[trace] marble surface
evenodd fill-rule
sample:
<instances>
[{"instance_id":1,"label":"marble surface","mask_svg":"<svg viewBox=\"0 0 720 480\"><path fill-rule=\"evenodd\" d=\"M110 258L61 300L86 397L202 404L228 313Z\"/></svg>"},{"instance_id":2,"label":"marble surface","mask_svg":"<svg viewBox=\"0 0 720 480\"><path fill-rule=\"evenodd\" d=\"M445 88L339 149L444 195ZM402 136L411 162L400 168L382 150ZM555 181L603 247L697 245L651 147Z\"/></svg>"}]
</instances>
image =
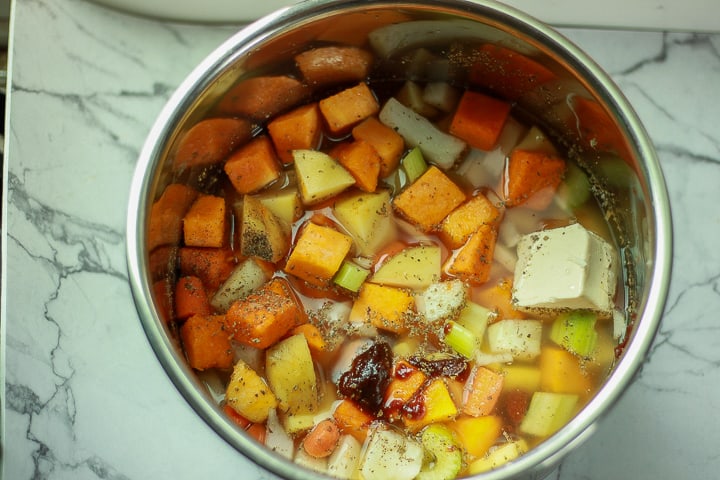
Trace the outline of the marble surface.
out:
<instances>
[{"instance_id":1,"label":"marble surface","mask_svg":"<svg viewBox=\"0 0 720 480\"><path fill-rule=\"evenodd\" d=\"M192 67L236 28L183 25L128 16L81 0L23 0L14 4L12 16L10 109L3 179L2 352L3 356L2 441L3 479L275 478L250 464L199 419L175 389L155 358L134 310L125 267L124 232L128 188L138 152L155 116L171 93ZM549 478L559 480L716 478L720 467L720 431L716 413L720 407L720 328L717 320L720 309L720 209L716 208L720 197L720 35L642 31L562 30L612 75L639 113L657 147L670 192L675 232L674 271L663 322L653 347L638 378L591 439L566 459Z\"/></svg>"}]
</instances>

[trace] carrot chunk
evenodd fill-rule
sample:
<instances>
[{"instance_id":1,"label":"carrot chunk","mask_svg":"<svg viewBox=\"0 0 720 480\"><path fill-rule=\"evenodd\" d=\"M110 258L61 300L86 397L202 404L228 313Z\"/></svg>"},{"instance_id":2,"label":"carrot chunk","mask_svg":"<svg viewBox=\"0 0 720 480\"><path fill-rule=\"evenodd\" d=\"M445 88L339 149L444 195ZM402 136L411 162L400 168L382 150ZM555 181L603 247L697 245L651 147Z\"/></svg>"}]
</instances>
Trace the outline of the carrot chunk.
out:
<instances>
[{"instance_id":1,"label":"carrot chunk","mask_svg":"<svg viewBox=\"0 0 720 480\"><path fill-rule=\"evenodd\" d=\"M303 77L309 85L319 86L347 82L358 82L364 80L368 75L374 56L368 51L354 46L328 46L310 49L295 56L295 62Z\"/></svg>"},{"instance_id":2,"label":"carrot chunk","mask_svg":"<svg viewBox=\"0 0 720 480\"><path fill-rule=\"evenodd\" d=\"M322 123L317 103L312 103L297 108L270 121L267 127L278 156L283 164L289 164L293 162L292 150L314 149L318 146L322 132Z\"/></svg>"},{"instance_id":3,"label":"carrot chunk","mask_svg":"<svg viewBox=\"0 0 720 480\"><path fill-rule=\"evenodd\" d=\"M175 315L177 319L185 319L194 315L208 315L212 313L211 308L207 294L200 278L193 276L185 276L178 279L176 283L174 299L175 301Z\"/></svg>"},{"instance_id":4,"label":"carrot chunk","mask_svg":"<svg viewBox=\"0 0 720 480\"><path fill-rule=\"evenodd\" d=\"M325 419L315 425L307 435L303 441L303 448L311 457L318 458L324 458L330 456L337 446L340 438L340 429L335 421L330 419Z\"/></svg>"},{"instance_id":5,"label":"carrot chunk","mask_svg":"<svg viewBox=\"0 0 720 480\"><path fill-rule=\"evenodd\" d=\"M478 50L478 60L471 70L470 77L472 82L483 85L510 100L517 99L526 93L533 90L539 86L556 78L554 73L538 62L527 56L505 47L489 44L484 44Z\"/></svg>"},{"instance_id":6,"label":"carrot chunk","mask_svg":"<svg viewBox=\"0 0 720 480\"><path fill-rule=\"evenodd\" d=\"M243 299L234 302L225 314L227 327L233 334L233 338L240 343L262 349L273 345L296 325L298 317L298 306L287 285L279 278L275 278Z\"/></svg>"},{"instance_id":7,"label":"carrot chunk","mask_svg":"<svg viewBox=\"0 0 720 480\"><path fill-rule=\"evenodd\" d=\"M255 121L263 121L296 105L307 96L309 92L308 88L295 78L284 76L260 76L244 80L228 91L220 101L217 108L221 113L245 117Z\"/></svg>"},{"instance_id":8,"label":"carrot chunk","mask_svg":"<svg viewBox=\"0 0 720 480\"><path fill-rule=\"evenodd\" d=\"M479 192L476 196L454 210L443 220L439 234L441 238L449 248L457 248L463 245L469 238L474 233L483 225L495 225L500 216L500 212L485 195Z\"/></svg>"},{"instance_id":9,"label":"carrot chunk","mask_svg":"<svg viewBox=\"0 0 720 480\"><path fill-rule=\"evenodd\" d=\"M377 187L381 164L381 158L374 148L368 143L362 140L358 141L357 140L349 143L342 144L332 152L340 164L347 170L348 170L355 180L357 187L366 192L374 192Z\"/></svg>"},{"instance_id":10,"label":"carrot chunk","mask_svg":"<svg viewBox=\"0 0 720 480\"><path fill-rule=\"evenodd\" d=\"M501 394L504 380L502 374L497 373L485 367L475 366L472 370L465 384L463 395L463 413L476 417L478 417L491 414Z\"/></svg>"},{"instance_id":11,"label":"carrot chunk","mask_svg":"<svg viewBox=\"0 0 720 480\"><path fill-rule=\"evenodd\" d=\"M197 276L201 279L203 284L208 291L214 291L229 277L235 267L235 257L232 251L228 249L205 248L199 247L181 247L178 252L179 268L181 275Z\"/></svg>"},{"instance_id":12,"label":"carrot chunk","mask_svg":"<svg viewBox=\"0 0 720 480\"><path fill-rule=\"evenodd\" d=\"M229 226L226 211L225 198L209 195L200 195L183 218L183 228L185 245L193 247L223 247L229 242L228 230Z\"/></svg>"},{"instance_id":13,"label":"carrot chunk","mask_svg":"<svg viewBox=\"0 0 720 480\"><path fill-rule=\"evenodd\" d=\"M497 236L497 230L494 225L481 225L479 229L469 237L468 241L458 250L454 256L449 259L446 268L448 273L458 277L463 280L475 284L483 284L488 280L492 264Z\"/></svg>"},{"instance_id":14,"label":"carrot chunk","mask_svg":"<svg viewBox=\"0 0 720 480\"><path fill-rule=\"evenodd\" d=\"M355 86L319 101L319 107L328 128L332 135L339 135L349 132L351 128L370 116L377 114L380 108L378 101L366 83L362 82Z\"/></svg>"},{"instance_id":15,"label":"carrot chunk","mask_svg":"<svg viewBox=\"0 0 720 480\"><path fill-rule=\"evenodd\" d=\"M197 370L203 370L211 368L230 368L233 364L233 353L229 333L224 330L223 316L215 315L194 315L187 319L180 329L180 334L188 361L191 367Z\"/></svg>"},{"instance_id":16,"label":"carrot chunk","mask_svg":"<svg viewBox=\"0 0 720 480\"><path fill-rule=\"evenodd\" d=\"M173 164L174 169L187 168L197 166L204 166L218 163L225 159L232 151L250 139L252 132L252 126L250 122L244 119L232 118L210 118L197 123L183 136L175 153Z\"/></svg>"},{"instance_id":17,"label":"carrot chunk","mask_svg":"<svg viewBox=\"0 0 720 480\"><path fill-rule=\"evenodd\" d=\"M352 238L330 227L322 226L309 222L302 231L288 259L284 271L314 285L321 286L328 285L334 275L338 270L352 245Z\"/></svg>"},{"instance_id":18,"label":"carrot chunk","mask_svg":"<svg viewBox=\"0 0 720 480\"><path fill-rule=\"evenodd\" d=\"M369 117L352 129L352 135L354 139L368 142L376 151L380 155L381 161L379 174L380 178L384 178L391 174L398 166L405 147L404 139L393 129L385 125L375 117Z\"/></svg>"},{"instance_id":19,"label":"carrot chunk","mask_svg":"<svg viewBox=\"0 0 720 480\"><path fill-rule=\"evenodd\" d=\"M182 219L199 194L194 188L181 184L170 184L165 189L162 194L152 205L149 219L148 232L148 248L150 252L157 247L165 245L178 246L182 238Z\"/></svg>"},{"instance_id":20,"label":"carrot chunk","mask_svg":"<svg viewBox=\"0 0 720 480\"><path fill-rule=\"evenodd\" d=\"M263 135L256 138L235 152L227 161L224 166L224 170L237 192L241 194L253 193L259 190L278 179L280 172L279 162L272 143L268 137Z\"/></svg>"},{"instance_id":21,"label":"carrot chunk","mask_svg":"<svg viewBox=\"0 0 720 480\"><path fill-rule=\"evenodd\" d=\"M491 150L495 145L509 114L511 107L509 103L483 94L471 91L465 91L450 124L449 132L476 148L483 150Z\"/></svg>"},{"instance_id":22,"label":"carrot chunk","mask_svg":"<svg viewBox=\"0 0 720 480\"><path fill-rule=\"evenodd\" d=\"M462 190L439 169L433 165L428 168L424 174L393 199L393 207L400 215L427 232L437 228L444 218L464 201L466 197Z\"/></svg>"},{"instance_id":23,"label":"carrot chunk","mask_svg":"<svg viewBox=\"0 0 720 480\"><path fill-rule=\"evenodd\" d=\"M539 210L545 209L552 201L554 193L561 182L565 171L565 161L559 156L545 152L516 149L511 152L506 172L507 178L503 181L504 187L505 205L511 207L523 204L528 207Z\"/></svg>"}]
</instances>

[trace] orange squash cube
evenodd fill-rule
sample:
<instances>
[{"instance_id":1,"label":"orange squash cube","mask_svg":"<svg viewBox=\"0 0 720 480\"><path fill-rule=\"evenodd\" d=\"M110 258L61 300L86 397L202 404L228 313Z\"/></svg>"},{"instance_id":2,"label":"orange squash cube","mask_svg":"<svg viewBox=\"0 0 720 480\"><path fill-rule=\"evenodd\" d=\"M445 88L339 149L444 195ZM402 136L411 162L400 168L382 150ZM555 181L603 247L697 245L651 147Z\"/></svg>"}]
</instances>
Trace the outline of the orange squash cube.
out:
<instances>
[{"instance_id":1,"label":"orange squash cube","mask_svg":"<svg viewBox=\"0 0 720 480\"><path fill-rule=\"evenodd\" d=\"M447 421L452 419L458 414L458 410L442 377L436 377L424 386L410 401L411 403L421 405L417 410L418 414L405 412L403 416L403 421L406 427L411 431L416 432L428 425Z\"/></svg>"},{"instance_id":2,"label":"orange squash cube","mask_svg":"<svg viewBox=\"0 0 720 480\"><path fill-rule=\"evenodd\" d=\"M455 256L450 258L447 263L446 268L447 272L465 281L478 285L485 283L488 279L490 275L490 270L492 265L497 234L497 228L493 225L481 225L479 229L471 235L467 242L456 252Z\"/></svg>"},{"instance_id":3,"label":"orange squash cube","mask_svg":"<svg viewBox=\"0 0 720 480\"><path fill-rule=\"evenodd\" d=\"M414 396L423 385L427 378L426 374L416 367L403 360L399 360L395 365L392 379L384 395L383 412L392 419L397 419L401 417L402 411L402 407Z\"/></svg>"},{"instance_id":4,"label":"orange squash cube","mask_svg":"<svg viewBox=\"0 0 720 480\"><path fill-rule=\"evenodd\" d=\"M414 305L414 297L408 291L398 288L371 283L365 283L361 288L358 298L354 301L350 316L352 322L365 322L383 330L399 333L407 331L406 318L412 312Z\"/></svg>"},{"instance_id":5,"label":"orange squash cube","mask_svg":"<svg viewBox=\"0 0 720 480\"><path fill-rule=\"evenodd\" d=\"M352 246L352 238L330 227L322 226L309 222L302 230L287 261L284 271L316 286L327 286L339 268Z\"/></svg>"},{"instance_id":6,"label":"orange squash cube","mask_svg":"<svg viewBox=\"0 0 720 480\"><path fill-rule=\"evenodd\" d=\"M384 179L398 167L401 157L405 149L404 139L395 130L379 121L376 117L369 117L353 128L352 133L353 138L357 140L362 140L370 144L379 155L381 159L379 176Z\"/></svg>"},{"instance_id":7,"label":"orange squash cube","mask_svg":"<svg viewBox=\"0 0 720 480\"><path fill-rule=\"evenodd\" d=\"M159 198L153 203L149 217L148 234L148 250L152 251L157 247L165 245L178 246L182 238L182 219L198 196L198 192L191 187L181 184L169 184Z\"/></svg>"},{"instance_id":8,"label":"orange squash cube","mask_svg":"<svg viewBox=\"0 0 720 480\"><path fill-rule=\"evenodd\" d=\"M356 404L351 400L347 399L343 399L336 407L333 413L333 417L343 433L351 435L361 443L365 441L368 433L369 427L373 420L372 416L366 413Z\"/></svg>"},{"instance_id":9,"label":"orange squash cube","mask_svg":"<svg viewBox=\"0 0 720 480\"><path fill-rule=\"evenodd\" d=\"M234 357L229 334L224 328L224 316L212 315L194 315L187 319L180 329L180 334L184 349L190 366L197 370L203 370L211 368L230 368L233 364Z\"/></svg>"},{"instance_id":10,"label":"orange squash cube","mask_svg":"<svg viewBox=\"0 0 720 480\"><path fill-rule=\"evenodd\" d=\"M440 236L447 246L452 249L457 248L465 244L469 237L483 225L495 225L500 217L500 212L484 194L478 193L477 195L451 212L442 222L440 232Z\"/></svg>"},{"instance_id":11,"label":"orange squash cube","mask_svg":"<svg viewBox=\"0 0 720 480\"><path fill-rule=\"evenodd\" d=\"M197 198L183 218L183 222L184 242L186 246L197 247L212 247L219 248L227 245L229 240L228 227L228 220L226 212L226 204L224 198L210 195L202 195Z\"/></svg>"},{"instance_id":12,"label":"orange squash cube","mask_svg":"<svg viewBox=\"0 0 720 480\"><path fill-rule=\"evenodd\" d=\"M329 131L333 135L338 136L346 133L363 120L378 113L380 107L378 102L374 95L366 83L362 82L356 86L346 89L319 102L319 107Z\"/></svg>"},{"instance_id":13,"label":"orange squash cube","mask_svg":"<svg viewBox=\"0 0 720 480\"><path fill-rule=\"evenodd\" d=\"M279 178L280 170L278 159L271 141L268 137L263 135L256 138L232 154L225 164L223 168L238 194L246 194L256 192Z\"/></svg>"},{"instance_id":14,"label":"orange squash cube","mask_svg":"<svg viewBox=\"0 0 720 480\"><path fill-rule=\"evenodd\" d=\"M381 157L370 144L361 140L343 144L333 151L337 160L354 178L358 188L366 192L373 192L376 190L381 166Z\"/></svg>"},{"instance_id":15,"label":"orange squash cube","mask_svg":"<svg viewBox=\"0 0 720 480\"><path fill-rule=\"evenodd\" d=\"M289 164L293 162L292 150L314 149L318 146L322 132L322 123L317 103L312 103L297 108L274 119L267 125L268 131L276 150L278 156L283 164Z\"/></svg>"}]
</instances>

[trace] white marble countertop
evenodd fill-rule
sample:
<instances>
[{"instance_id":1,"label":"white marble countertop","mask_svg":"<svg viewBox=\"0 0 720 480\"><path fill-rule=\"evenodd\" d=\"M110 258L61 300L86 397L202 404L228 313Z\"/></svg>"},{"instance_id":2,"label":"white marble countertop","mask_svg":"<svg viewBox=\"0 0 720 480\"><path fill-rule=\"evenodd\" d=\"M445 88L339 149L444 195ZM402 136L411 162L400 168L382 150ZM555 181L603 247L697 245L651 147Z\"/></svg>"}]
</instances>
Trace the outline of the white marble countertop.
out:
<instances>
[{"instance_id":1,"label":"white marble countertop","mask_svg":"<svg viewBox=\"0 0 720 480\"><path fill-rule=\"evenodd\" d=\"M137 155L153 120L172 91L196 63L236 29L232 27L179 25L129 16L79 0L27 0L14 3L12 16L10 108L4 168L2 306L3 425L2 447L4 479L21 479L272 478L238 454L197 417L166 376L147 341L134 308L126 273L124 235L128 190ZM641 374L591 439L567 458L549 478L561 480L716 478L720 469L720 423L716 417L720 406L720 247L720 47L720 34L667 33L647 31L562 30L602 65L627 94L656 144L669 189L674 217L674 271L663 323Z\"/></svg>"}]
</instances>

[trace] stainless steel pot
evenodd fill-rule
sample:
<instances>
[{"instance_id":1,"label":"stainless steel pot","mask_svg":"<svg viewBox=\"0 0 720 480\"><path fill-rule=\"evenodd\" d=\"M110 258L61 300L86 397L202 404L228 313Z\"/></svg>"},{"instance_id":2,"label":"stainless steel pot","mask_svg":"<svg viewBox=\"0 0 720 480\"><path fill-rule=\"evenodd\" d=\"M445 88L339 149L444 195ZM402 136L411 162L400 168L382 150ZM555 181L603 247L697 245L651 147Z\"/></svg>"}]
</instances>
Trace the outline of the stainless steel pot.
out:
<instances>
[{"instance_id":1,"label":"stainless steel pot","mask_svg":"<svg viewBox=\"0 0 720 480\"><path fill-rule=\"evenodd\" d=\"M490 62L486 72L494 72L484 87L509 97L554 133L591 175L621 250L627 314L631 324L622 351L608 379L594 398L569 424L519 459L481 477L485 479L542 478L569 452L593 432L598 422L625 391L639 368L658 328L668 287L671 261L671 215L663 177L652 146L638 118L615 84L587 55L553 29L509 7L489 1L433 0L402 2L383 0L338 0L326 2L310 1L272 13L241 30L209 55L180 86L158 117L141 152L131 189L127 228L127 256L131 284L141 322L159 359L181 394L213 429L240 452L274 473L289 479L312 478L317 475L276 456L238 430L219 409L208 391L188 365L154 298L147 240L149 207L170 180L169 155L181 134L206 113L215 100L240 78L262 69L266 65L292 58L293 54L316 40L362 39L369 28L397 21L399 15L409 21L417 21L397 46L448 45L456 40L478 40L506 47L537 61L553 73L553 80L541 83L534 78L511 78L516 74ZM421 70L411 74L428 76L465 75L462 69L451 71ZM399 68L395 73L405 76L410 70ZM505 79L515 86L510 92L505 85Z\"/></svg>"}]
</instances>

